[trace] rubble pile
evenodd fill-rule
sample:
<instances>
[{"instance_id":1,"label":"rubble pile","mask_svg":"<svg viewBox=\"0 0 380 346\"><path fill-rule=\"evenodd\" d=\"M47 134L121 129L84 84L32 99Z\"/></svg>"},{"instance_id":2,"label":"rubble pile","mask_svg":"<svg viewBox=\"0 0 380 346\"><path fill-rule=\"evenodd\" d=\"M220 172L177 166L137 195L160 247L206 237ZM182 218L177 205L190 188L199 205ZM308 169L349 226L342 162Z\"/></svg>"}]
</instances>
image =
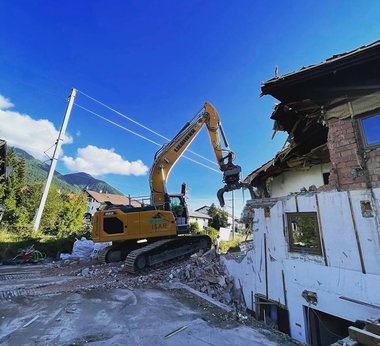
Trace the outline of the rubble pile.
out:
<instances>
[{"instance_id":1,"label":"rubble pile","mask_svg":"<svg viewBox=\"0 0 380 346\"><path fill-rule=\"evenodd\" d=\"M76 289L109 288L125 288L133 290L139 288L154 288L158 287L162 284L179 282L207 295L212 298L233 308L236 314L240 312L245 314L246 308L240 287L235 287L234 280L228 273L224 265L216 255L214 250L211 250L205 254L195 254L191 258L175 263L170 267L156 267L138 275L129 274L125 270L125 265L123 262L113 263L98 263L94 260L86 260L72 259L56 262L49 265L49 269L45 270L46 274L53 274L59 276L75 276L81 279L77 286L71 288Z\"/></svg>"},{"instance_id":2,"label":"rubble pile","mask_svg":"<svg viewBox=\"0 0 380 346\"><path fill-rule=\"evenodd\" d=\"M225 304L232 306L238 310L246 310L241 294L241 290L235 287L233 278L228 274L224 265L220 262L218 257L208 257L206 252L205 256L193 255L188 263L181 267L172 269L169 273L169 281L179 281L182 283L186 284L196 290L206 294L212 298L217 300Z\"/></svg>"}]
</instances>

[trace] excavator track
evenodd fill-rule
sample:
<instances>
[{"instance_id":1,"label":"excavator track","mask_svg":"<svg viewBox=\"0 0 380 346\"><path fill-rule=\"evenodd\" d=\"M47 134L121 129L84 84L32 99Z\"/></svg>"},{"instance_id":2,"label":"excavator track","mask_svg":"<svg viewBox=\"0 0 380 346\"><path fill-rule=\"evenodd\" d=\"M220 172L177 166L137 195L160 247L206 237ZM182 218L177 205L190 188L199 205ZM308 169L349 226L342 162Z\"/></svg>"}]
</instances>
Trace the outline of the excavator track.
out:
<instances>
[{"instance_id":1,"label":"excavator track","mask_svg":"<svg viewBox=\"0 0 380 346\"><path fill-rule=\"evenodd\" d=\"M107 263L107 256L109 251L112 251L112 245L107 247L106 247L102 249L99 253L97 257L98 262L101 263Z\"/></svg>"},{"instance_id":2,"label":"excavator track","mask_svg":"<svg viewBox=\"0 0 380 346\"><path fill-rule=\"evenodd\" d=\"M112 245L105 248L100 251L97 257L99 263L113 263L123 261L125 260L127 253L128 250L122 245L118 244L117 246Z\"/></svg>"},{"instance_id":3,"label":"excavator track","mask_svg":"<svg viewBox=\"0 0 380 346\"><path fill-rule=\"evenodd\" d=\"M199 251L200 250L208 250L211 246L211 239L205 235L197 235L195 236L183 236L167 239L157 241L146 246L130 252L127 257L125 263L125 268L127 272L135 274L147 267L152 267L182 256L190 255Z\"/></svg>"}]
</instances>

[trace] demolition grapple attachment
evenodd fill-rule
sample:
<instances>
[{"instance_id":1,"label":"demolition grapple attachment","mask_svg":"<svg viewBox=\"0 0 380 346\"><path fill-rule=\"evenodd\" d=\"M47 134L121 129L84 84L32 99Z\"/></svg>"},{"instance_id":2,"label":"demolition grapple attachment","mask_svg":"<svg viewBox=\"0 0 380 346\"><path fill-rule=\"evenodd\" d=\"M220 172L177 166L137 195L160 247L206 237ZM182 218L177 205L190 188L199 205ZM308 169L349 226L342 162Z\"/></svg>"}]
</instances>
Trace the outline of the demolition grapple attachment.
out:
<instances>
[{"instance_id":1,"label":"demolition grapple attachment","mask_svg":"<svg viewBox=\"0 0 380 346\"><path fill-rule=\"evenodd\" d=\"M217 193L217 197L219 201L221 207L224 207L225 203L224 198L224 193L227 192L240 189L240 188L244 188L248 189L250 193L251 199L255 199L256 195L254 191L253 186L247 183L241 182L240 180L241 166L235 165L230 162L229 166L223 172L223 180L225 184L224 188L219 189Z\"/></svg>"}]
</instances>

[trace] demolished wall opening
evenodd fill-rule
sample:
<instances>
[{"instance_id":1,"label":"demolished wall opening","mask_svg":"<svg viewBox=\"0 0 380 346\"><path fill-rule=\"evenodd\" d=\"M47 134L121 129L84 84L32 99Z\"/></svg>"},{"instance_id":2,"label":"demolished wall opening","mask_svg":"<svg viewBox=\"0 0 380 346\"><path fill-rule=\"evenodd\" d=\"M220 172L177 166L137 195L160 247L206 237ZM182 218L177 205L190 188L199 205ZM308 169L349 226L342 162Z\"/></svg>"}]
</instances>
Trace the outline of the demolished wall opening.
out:
<instances>
[{"instance_id":1,"label":"demolished wall opening","mask_svg":"<svg viewBox=\"0 0 380 346\"><path fill-rule=\"evenodd\" d=\"M327 172L322 174L323 178L323 181L324 185L329 185L329 182L330 172Z\"/></svg>"},{"instance_id":2,"label":"demolished wall opening","mask_svg":"<svg viewBox=\"0 0 380 346\"><path fill-rule=\"evenodd\" d=\"M260 321L264 321L265 324L286 334L290 335L289 317L289 313L286 307L273 300L269 300L258 294L255 294L255 302L256 310L255 308L256 315L256 319Z\"/></svg>"},{"instance_id":3,"label":"demolished wall opening","mask_svg":"<svg viewBox=\"0 0 380 346\"><path fill-rule=\"evenodd\" d=\"M344 338L348 336L348 327L354 325L354 323L350 321L319 311L308 306L304 306L305 318L306 322L307 334L308 343L313 346L328 346L339 340Z\"/></svg>"}]
</instances>

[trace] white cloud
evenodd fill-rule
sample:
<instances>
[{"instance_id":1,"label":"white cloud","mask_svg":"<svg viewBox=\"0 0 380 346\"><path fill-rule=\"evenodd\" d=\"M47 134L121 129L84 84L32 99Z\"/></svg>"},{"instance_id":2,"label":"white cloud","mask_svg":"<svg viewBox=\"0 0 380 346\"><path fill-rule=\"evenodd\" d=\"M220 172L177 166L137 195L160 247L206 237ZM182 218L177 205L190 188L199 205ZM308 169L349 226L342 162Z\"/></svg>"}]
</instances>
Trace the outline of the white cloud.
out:
<instances>
[{"instance_id":1,"label":"white cloud","mask_svg":"<svg viewBox=\"0 0 380 346\"><path fill-rule=\"evenodd\" d=\"M89 144L87 147L78 149L76 158L65 156L62 159L67 168L73 171L82 171L95 176L99 175L108 174L133 175L138 176L147 174L148 167L140 160L130 162L130 161L125 160L118 154L114 152L114 149L103 149Z\"/></svg>"},{"instance_id":2,"label":"white cloud","mask_svg":"<svg viewBox=\"0 0 380 346\"><path fill-rule=\"evenodd\" d=\"M13 107L14 105L15 104L11 103L9 99L0 94L0 109L5 109Z\"/></svg>"},{"instance_id":3,"label":"white cloud","mask_svg":"<svg viewBox=\"0 0 380 346\"><path fill-rule=\"evenodd\" d=\"M10 146L15 146L24 150L40 160L46 160L47 156L43 153L54 144L58 138L59 132L51 121L44 119L34 119L30 116L26 114L22 114L15 111L4 110L14 105L8 99L1 95L0 96L0 138L5 139ZM64 144L71 143L73 140L71 136L65 135L63 142Z\"/></svg>"}]
</instances>

